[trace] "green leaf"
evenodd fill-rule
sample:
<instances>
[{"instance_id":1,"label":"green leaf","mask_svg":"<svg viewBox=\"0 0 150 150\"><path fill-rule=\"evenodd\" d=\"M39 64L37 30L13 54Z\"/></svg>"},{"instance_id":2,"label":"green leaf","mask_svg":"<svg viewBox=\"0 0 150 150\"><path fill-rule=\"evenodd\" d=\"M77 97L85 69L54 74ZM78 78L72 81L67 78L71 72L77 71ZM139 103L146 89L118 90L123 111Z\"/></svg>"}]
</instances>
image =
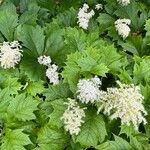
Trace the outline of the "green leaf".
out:
<instances>
[{"instance_id":1,"label":"green leaf","mask_svg":"<svg viewBox=\"0 0 150 150\"><path fill-rule=\"evenodd\" d=\"M25 91L33 96L36 96L36 94L39 94L43 92L44 90L45 89L43 84L45 83L43 81L39 81L37 82L31 82L27 83L27 87L26 87Z\"/></svg>"},{"instance_id":2,"label":"green leaf","mask_svg":"<svg viewBox=\"0 0 150 150\"><path fill-rule=\"evenodd\" d=\"M121 125L121 129L119 134L126 134L127 136L131 136L131 135L136 133L135 129L134 129L133 125L128 126L126 125ZM137 133L138 133L138 132L137 131Z\"/></svg>"},{"instance_id":3,"label":"green leaf","mask_svg":"<svg viewBox=\"0 0 150 150\"><path fill-rule=\"evenodd\" d=\"M68 10L64 11L64 12L57 15L56 17L57 18L53 20L56 22L61 26L65 26L66 27L71 26L75 24L76 24L77 18L76 19L77 13L77 11L72 7Z\"/></svg>"},{"instance_id":4,"label":"green leaf","mask_svg":"<svg viewBox=\"0 0 150 150\"><path fill-rule=\"evenodd\" d=\"M29 54L26 52L24 52L24 57L23 57L21 62L20 64L20 68L22 73L28 76L28 78L32 81L39 81L43 79L43 80L46 79L45 73L45 69L44 66L39 64L37 58L33 57Z\"/></svg>"},{"instance_id":5,"label":"green leaf","mask_svg":"<svg viewBox=\"0 0 150 150\"><path fill-rule=\"evenodd\" d=\"M146 35L149 36L150 36L150 20L149 18L146 22L145 27L146 32L147 30Z\"/></svg>"},{"instance_id":6,"label":"green leaf","mask_svg":"<svg viewBox=\"0 0 150 150\"><path fill-rule=\"evenodd\" d=\"M76 90L76 85L80 77L80 69L77 64L76 62L81 58L81 54L79 52L75 52L77 53L71 54L69 55L67 59L66 66L65 66L63 71L62 73L62 77L63 77L65 82L69 84L71 91L75 92Z\"/></svg>"},{"instance_id":7,"label":"green leaf","mask_svg":"<svg viewBox=\"0 0 150 150\"><path fill-rule=\"evenodd\" d=\"M105 125L105 123L102 116L100 115L96 115L98 114L94 111L92 110L87 112L84 124L81 126L81 130L78 136L77 137L76 141L80 143L81 145L85 147L95 146L99 143L97 142L103 142L105 138L106 134L107 136Z\"/></svg>"},{"instance_id":8,"label":"green leaf","mask_svg":"<svg viewBox=\"0 0 150 150\"><path fill-rule=\"evenodd\" d=\"M116 19L112 18L109 14L104 13L100 13L98 18L97 19L97 20L99 24L99 26L100 34L104 32L104 31L108 29L108 27L109 27L114 24L115 20Z\"/></svg>"},{"instance_id":9,"label":"green leaf","mask_svg":"<svg viewBox=\"0 0 150 150\"><path fill-rule=\"evenodd\" d=\"M87 78L91 77L93 74L101 76L105 76L106 73L108 73L108 71L114 74L115 75L117 75L127 64L126 58L121 55L122 54L117 53L116 49L113 45L109 45L107 44L103 41L97 41L97 44L93 44L92 47L88 47L86 48L81 52L76 52L69 55L68 56L66 63L66 65L63 70L62 75L66 83L67 82L69 84L71 91L75 92L76 90L76 86L79 79L83 76Z\"/></svg>"},{"instance_id":10,"label":"green leaf","mask_svg":"<svg viewBox=\"0 0 150 150\"><path fill-rule=\"evenodd\" d=\"M105 77L106 73L108 73L109 70L105 64L101 63L101 64L95 66L91 69L91 73L101 76Z\"/></svg>"},{"instance_id":11,"label":"green leaf","mask_svg":"<svg viewBox=\"0 0 150 150\"><path fill-rule=\"evenodd\" d=\"M62 122L61 118L66 108L67 107L63 104L64 102L64 100L62 99L57 99L59 100L52 101L51 104L53 107L53 112L48 116L50 117L49 124L52 125L57 126L59 128L63 126L63 122Z\"/></svg>"},{"instance_id":12,"label":"green leaf","mask_svg":"<svg viewBox=\"0 0 150 150\"><path fill-rule=\"evenodd\" d=\"M9 93L7 89L4 89L0 91L0 120L3 120L1 121L6 120L7 116L7 109L12 98L9 96Z\"/></svg>"},{"instance_id":13,"label":"green leaf","mask_svg":"<svg viewBox=\"0 0 150 150\"><path fill-rule=\"evenodd\" d=\"M31 144L31 142L27 134L24 134L22 131L22 129L10 130L12 129L7 129L5 133L5 135L2 141L1 150L25 150L24 146L30 144Z\"/></svg>"},{"instance_id":14,"label":"green leaf","mask_svg":"<svg viewBox=\"0 0 150 150\"><path fill-rule=\"evenodd\" d=\"M72 52L79 51L83 51L85 49L86 45L85 46L86 42L85 44L86 38L86 34L82 31L84 30L79 30L75 28L72 28L68 27L65 32L65 33L64 37L65 35L66 50L67 48Z\"/></svg>"},{"instance_id":15,"label":"green leaf","mask_svg":"<svg viewBox=\"0 0 150 150\"><path fill-rule=\"evenodd\" d=\"M66 54L65 51L63 51L63 49L64 43L63 34L63 30L61 29L54 30L53 28L53 31L50 33L49 34L47 38L46 44L45 51L46 54L51 56L52 59L58 64L58 63L60 64L62 63L61 60L64 60L65 54ZM62 51L64 52L65 53L60 52Z\"/></svg>"},{"instance_id":16,"label":"green leaf","mask_svg":"<svg viewBox=\"0 0 150 150\"><path fill-rule=\"evenodd\" d=\"M142 58L136 56L134 57L135 63L133 73L133 79L135 84L141 84L139 83L145 84L145 82L149 82L150 84L150 57L146 57Z\"/></svg>"},{"instance_id":17,"label":"green leaf","mask_svg":"<svg viewBox=\"0 0 150 150\"><path fill-rule=\"evenodd\" d=\"M128 83L128 84L133 82L131 77L129 73L129 71L128 73L125 69L123 70L122 70L118 76L122 82L127 83Z\"/></svg>"},{"instance_id":18,"label":"green leaf","mask_svg":"<svg viewBox=\"0 0 150 150\"><path fill-rule=\"evenodd\" d=\"M49 0L51 1L47 0L49 1L45 0L37 0L38 4L43 7L49 10L50 10L51 14L52 12L53 14L56 7L56 3L55 0Z\"/></svg>"},{"instance_id":19,"label":"green leaf","mask_svg":"<svg viewBox=\"0 0 150 150\"><path fill-rule=\"evenodd\" d=\"M130 143L134 148L134 149L138 150L142 150L143 149L142 145L143 144L139 142L136 138L136 137L131 136L130 139Z\"/></svg>"},{"instance_id":20,"label":"green leaf","mask_svg":"<svg viewBox=\"0 0 150 150\"><path fill-rule=\"evenodd\" d=\"M5 37L8 41L12 41L14 38L14 33L15 29L18 24L18 16L14 10L15 10L15 6L13 4L10 3L8 4L4 6L6 7L2 7L4 8L0 10L0 30L1 32Z\"/></svg>"},{"instance_id":21,"label":"green leaf","mask_svg":"<svg viewBox=\"0 0 150 150\"><path fill-rule=\"evenodd\" d=\"M53 85L49 85L48 89L46 89L43 93L45 97L46 95L46 100L49 101L62 98L67 98L71 96L72 94L70 90L69 91L69 87L68 84L62 83L59 84L54 86Z\"/></svg>"},{"instance_id":22,"label":"green leaf","mask_svg":"<svg viewBox=\"0 0 150 150\"><path fill-rule=\"evenodd\" d=\"M142 15L145 8L141 6L143 5L140 3L138 3L134 1L130 3L131 4L125 7L122 7L121 5L117 7L117 10L113 13L119 17L123 18L127 18L131 20L131 26L136 30L134 31L140 30L140 29L144 23L147 18L148 17L141 18L141 16L139 14L140 11Z\"/></svg>"},{"instance_id":23,"label":"green leaf","mask_svg":"<svg viewBox=\"0 0 150 150\"><path fill-rule=\"evenodd\" d=\"M17 120L21 120L23 121L35 119L35 116L33 112L36 110L37 110L37 105L40 103L35 99L34 99L30 96L28 95L26 98L25 94L22 94L18 95L11 101L9 106L8 109L9 116L12 117L19 119Z\"/></svg>"},{"instance_id":24,"label":"green leaf","mask_svg":"<svg viewBox=\"0 0 150 150\"><path fill-rule=\"evenodd\" d=\"M138 134L137 134L133 136L130 137L130 143L134 149L139 150L148 150L150 146L149 140L147 136L145 134L141 133L140 133Z\"/></svg>"},{"instance_id":25,"label":"green leaf","mask_svg":"<svg viewBox=\"0 0 150 150\"><path fill-rule=\"evenodd\" d=\"M3 88L7 89L7 91L11 94L18 94L18 91L21 90L22 85L20 85L22 84L18 82L18 78L7 77L7 80L6 78L2 81L1 86Z\"/></svg>"},{"instance_id":26,"label":"green leaf","mask_svg":"<svg viewBox=\"0 0 150 150\"><path fill-rule=\"evenodd\" d=\"M21 41L23 42L23 47L24 45L27 49L28 47L28 52L30 55L31 56L37 57L41 55L42 55L42 54L44 50L44 42L45 38L44 34L43 29L39 26L34 27L30 25L20 25L19 27L18 25L17 32L17 38Z\"/></svg>"},{"instance_id":27,"label":"green leaf","mask_svg":"<svg viewBox=\"0 0 150 150\"><path fill-rule=\"evenodd\" d=\"M114 134L115 141L108 141L104 143L103 143L96 147L97 150L133 150L133 149L129 143L125 140L118 136L115 136Z\"/></svg>"},{"instance_id":28,"label":"green leaf","mask_svg":"<svg viewBox=\"0 0 150 150\"><path fill-rule=\"evenodd\" d=\"M32 25L36 25L37 15L38 14L31 12L27 11L21 15L19 20L19 24L25 24Z\"/></svg>"},{"instance_id":29,"label":"green leaf","mask_svg":"<svg viewBox=\"0 0 150 150\"><path fill-rule=\"evenodd\" d=\"M57 150L61 150L65 148L66 146L67 144L68 146L68 137L64 132L63 134L63 130L61 129L59 129L53 128L47 125L44 126L44 127L40 129L38 133L38 137L37 141L39 146L43 148L39 149L40 150L47 149L49 146L49 149L54 148L59 149Z\"/></svg>"}]
</instances>

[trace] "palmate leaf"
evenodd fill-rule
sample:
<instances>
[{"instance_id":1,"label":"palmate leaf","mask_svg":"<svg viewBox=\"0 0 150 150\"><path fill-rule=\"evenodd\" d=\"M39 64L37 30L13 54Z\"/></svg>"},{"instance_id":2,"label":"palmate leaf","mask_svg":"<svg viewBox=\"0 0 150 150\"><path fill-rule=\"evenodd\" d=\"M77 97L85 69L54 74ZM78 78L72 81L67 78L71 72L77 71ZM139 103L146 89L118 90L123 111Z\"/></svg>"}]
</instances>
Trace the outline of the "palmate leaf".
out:
<instances>
[{"instance_id":1,"label":"palmate leaf","mask_svg":"<svg viewBox=\"0 0 150 150\"><path fill-rule=\"evenodd\" d=\"M0 30L2 34L3 34L8 41L12 41L14 38L14 33L15 29L18 24L18 15L17 15L15 6L11 3L7 3L9 4L4 4L0 11Z\"/></svg>"},{"instance_id":2,"label":"palmate leaf","mask_svg":"<svg viewBox=\"0 0 150 150\"><path fill-rule=\"evenodd\" d=\"M34 100L29 94L26 98L25 94L19 94L21 95L17 95L14 99L12 97L12 102L11 100L10 104L8 108L8 111L9 117L13 118L11 117L13 117L19 120L25 121L34 119L36 118L33 112L36 110L37 110L37 105L39 104L39 100L38 102L35 98Z\"/></svg>"},{"instance_id":3,"label":"palmate leaf","mask_svg":"<svg viewBox=\"0 0 150 150\"><path fill-rule=\"evenodd\" d=\"M105 123L102 116L99 114L98 116L97 113L95 111L91 110L89 112L88 110L86 115L85 122L81 127L81 130L79 134L76 139L77 143L78 142L84 147L96 146L98 143L99 142L103 142L105 138L105 137L107 134L105 126Z\"/></svg>"},{"instance_id":4,"label":"palmate leaf","mask_svg":"<svg viewBox=\"0 0 150 150\"><path fill-rule=\"evenodd\" d=\"M31 144L31 142L27 134L24 134L22 131L22 129L10 130L12 129L6 129L5 135L3 139L2 140L1 150L27 150L23 147L26 145Z\"/></svg>"},{"instance_id":5,"label":"palmate leaf","mask_svg":"<svg viewBox=\"0 0 150 150\"><path fill-rule=\"evenodd\" d=\"M38 138L37 140L39 148L36 150L45 150L49 148L49 150L53 150L54 148L58 150L61 150L65 148L68 144L68 139L69 139L68 135L66 135L62 129L53 128L49 125L45 125L44 127L39 130L38 134Z\"/></svg>"},{"instance_id":6,"label":"palmate leaf","mask_svg":"<svg viewBox=\"0 0 150 150\"><path fill-rule=\"evenodd\" d=\"M92 47L88 47L86 48L81 52L76 52L69 55L68 56L66 63L66 67L65 65L64 70L62 73L63 79L64 77L65 82L68 82L69 85L71 90L74 92L76 89L76 85L80 77L83 76L87 78L88 78L93 74L101 76L105 76L106 73L110 72L116 75L120 72L122 71L124 65L124 68L127 64L126 58L121 55L122 54L117 53L116 48L112 45L108 45L102 41L97 41L97 43L93 44Z\"/></svg>"}]
</instances>

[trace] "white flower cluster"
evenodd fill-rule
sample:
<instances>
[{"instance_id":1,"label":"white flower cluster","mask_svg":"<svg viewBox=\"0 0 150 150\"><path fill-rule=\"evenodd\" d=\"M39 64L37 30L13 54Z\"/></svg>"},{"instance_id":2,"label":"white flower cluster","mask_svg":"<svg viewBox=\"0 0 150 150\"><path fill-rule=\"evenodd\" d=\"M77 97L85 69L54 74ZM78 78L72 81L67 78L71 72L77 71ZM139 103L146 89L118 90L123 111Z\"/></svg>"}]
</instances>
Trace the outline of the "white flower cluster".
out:
<instances>
[{"instance_id":1,"label":"white flower cluster","mask_svg":"<svg viewBox=\"0 0 150 150\"><path fill-rule=\"evenodd\" d=\"M68 107L65 111L62 117L61 116L61 120L63 120L65 125L65 129L67 132L68 130L70 134L73 135L73 134L78 135L80 131L81 124L84 123L83 117L84 119L85 115L84 109L86 108L80 108L75 100L73 99L68 98L68 103L64 103L68 105Z\"/></svg>"},{"instance_id":2,"label":"white flower cluster","mask_svg":"<svg viewBox=\"0 0 150 150\"><path fill-rule=\"evenodd\" d=\"M49 67L47 69L46 71L46 75L48 78L50 82L51 83L55 85L59 83L59 73L57 72L58 66L54 64L51 65L51 60L50 56L46 56L45 55L38 57L38 59L39 64L41 64Z\"/></svg>"},{"instance_id":3,"label":"white flower cluster","mask_svg":"<svg viewBox=\"0 0 150 150\"><path fill-rule=\"evenodd\" d=\"M122 36L123 39L127 38L130 32L130 29L128 25L132 24L131 23L131 20L129 19L117 19L119 20L115 21L115 25L116 29L117 30L119 35Z\"/></svg>"},{"instance_id":4,"label":"white flower cluster","mask_svg":"<svg viewBox=\"0 0 150 150\"><path fill-rule=\"evenodd\" d=\"M92 9L89 13L88 11L89 7L87 4L84 4L82 8L80 8L78 14L77 19L78 17L78 22L76 23L79 23L79 27L83 27L81 28L86 29L88 28L88 24L91 17L92 19L92 15L93 17L95 13Z\"/></svg>"},{"instance_id":5,"label":"white flower cluster","mask_svg":"<svg viewBox=\"0 0 150 150\"><path fill-rule=\"evenodd\" d=\"M117 2L123 6L128 6L126 5L130 4L130 0L117 0Z\"/></svg>"},{"instance_id":6,"label":"white flower cluster","mask_svg":"<svg viewBox=\"0 0 150 150\"><path fill-rule=\"evenodd\" d=\"M48 66L51 64L51 58L48 56L43 55L43 56L38 57L38 60L39 64L43 65Z\"/></svg>"},{"instance_id":7,"label":"white flower cluster","mask_svg":"<svg viewBox=\"0 0 150 150\"><path fill-rule=\"evenodd\" d=\"M100 79L96 76L94 78L88 79L80 79L77 85L77 97L82 103L86 103L87 104L89 102L94 103L95 101L100 99L101 97L100 90L99 90L101 83Z\"/></svg>"},{"instance_id":8,"label":"white flower cluster","mask_svg":"<svg viewBox=\"0 0 150 150\"><path fill-rule=\"evenodd\" d=\"M2 42L4 43L0 45L0 59L1 67L5 69L14 68L15 68L15 65L19 63L21 59L22 53L21 55L22 50L19 48L22 48L18 41L15 41L11 42Z\"/></svg>"},{"instance_id":9,"label":"white flower cluster","mask_svg":"<svg viewBox=\"0 0 150 150\"><path fill-rule=\"evenodd\" d=\"M59 83L59 75L57 71L58 68L59 67L54 64L51 65L51 67L50 65L46 71L46 75L48 78L51 84L52 83L55 85Z\"/></svg>"},{"instance_id":10,"label":"white flower cluster","mask_svg":"<svg viewBox=\"0 0 150 150\"><path fill-rule=\"evenodd\" d=\"M95 7L96 11L97 10L103 9L103 5L101 4L96 4Z\"/></svg>"},{"instance_id":11,"label":"white flower cluster","mask_svg":"<svg viewBox=\"0 0 150 150\"><path fill-rule=\"evenodd\" d=\"M145 110L143 105L142 102L144 98L141 94L140 91L140 87L138 86L134 86L132 83L131 85L121 84L118 80L117 82L120 87L118 88L109 88L108 87L107 92L101 92L102 97L101 101L102 105L100 107L98 111L99 112L103 110L104 114L110 115L110 119L114 119L119 118L121 119L121 123L124 124L130 125L130 123L133 123L135 130L138 130L138 125L143 122L145 125L146 123L146 119L143 117L148 114L147 113Z\"/></svg>"}]
</instances>

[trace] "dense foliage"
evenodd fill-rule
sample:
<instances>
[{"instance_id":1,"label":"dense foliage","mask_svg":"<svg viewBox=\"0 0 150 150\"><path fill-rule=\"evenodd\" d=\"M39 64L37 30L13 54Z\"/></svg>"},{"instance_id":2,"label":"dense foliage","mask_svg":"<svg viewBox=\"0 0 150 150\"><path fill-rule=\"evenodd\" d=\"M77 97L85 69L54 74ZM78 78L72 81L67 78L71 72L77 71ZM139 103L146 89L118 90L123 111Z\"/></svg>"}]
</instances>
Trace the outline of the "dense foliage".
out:
<instances>
[{"instance_id":1,"label":"dense foliage","mask_svg":"<svg viewBox=\"0 0 150 150\"><path fill-rule=\"evenodd\" d=\"M149 0L131 0L126 3L119 0L0 0L0 7L0 92L0 150L81 150L85 149L102 150L150 150L150 44L150 4Z\"/></svg>"}]
</instances>

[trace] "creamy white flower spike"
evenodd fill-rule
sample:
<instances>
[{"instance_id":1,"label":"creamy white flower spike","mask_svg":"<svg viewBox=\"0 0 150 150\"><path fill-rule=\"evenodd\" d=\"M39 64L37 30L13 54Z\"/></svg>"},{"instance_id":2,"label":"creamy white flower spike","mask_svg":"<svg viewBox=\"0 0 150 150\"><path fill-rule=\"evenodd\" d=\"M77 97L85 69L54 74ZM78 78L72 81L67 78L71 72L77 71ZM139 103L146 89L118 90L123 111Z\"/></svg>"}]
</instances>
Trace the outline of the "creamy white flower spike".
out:
<instances>
[{"instance_id":1,"label":"creamy white flower spike","mask_svg":"<svg viewBox=\"0 0 150 150\"><path fill-rule=\"evenodd\" d=\"M100 90L99 90L101 83L100 79L96 76L94 78L88 79L80 79L77 85L77 97L82 103L86 103L86 104L90 102L93 103L97 100L99 100L101 97Z\"/></svg>"},{"instance_id":2,"label":"creamy white flower spike","mask_svg":"<svg viewBox=\"0 0 150 150\"><path fill-rule=\"evenodd\" d=\"M96 4L95 7L96 10L102 10L103 9L103 5L101 4Z\"/></svg>"},{"instance_id":3,"label":"creamy white flower spike","mask_svg":"<svg viewBox=\"0 0 150 150\"><path fill-rule=\"evenodd\" d=\"M39 57L38 56L38 60L39 64L46 65L44 66L49 66L51 64L51 60L50 56L46 56L44 55Z\"/></svg>"},{"instance_id":4,"label":"creamy white flower spike","mask_svg":"<svg viewBox=\"0 0 150 150\"><path fill-rule=\"evenodd\" d=\"M54 64L53 64L51 65L50 65L46 71L46 75L48 78L50 83L54 84L55 85L59 83L59 75L57 71L58 68L59 67Z\"/></svg>"},{"instance_id":5,"label":"creamy white flower spike","mask_svg":"<svg viewBox=\"0 0 150 150\"><path fill-rule=\"evenodd\" d=\"M89 13L88 11L89 7L87 4L84 4L82 8L80 8L78 14L77 19L78 17L78 22L76 22L80 25L78 26L86 30L88 27L89 20L93 17L91 16L94 16L95 13L92 9Z\"/></svg>"},{"instance_id":6,"label":"creamy white flower spike","mask_svg":"<svg viewBox=\"0 0 150 150\"><path fill-rule=\"evenodd\" d=\"M119 35L122 36L123 39L126 39L128 36L131 30L130 31L129 25L131 24L131 20L129 19L117 19L119 20L115 21L115 27L118 32Z\"/></svg>"},{"instance_id":7,"label":"creamy white flower spike","mask_svg":"<svg viewBox=\"0 0 150 150\"><path fill-rule=\"evenodd\" d=\"M128 6L126 5L130 4L130 0L117 0L117 2L123 6Z\"/></svg>"},{"instance_id":8,"label":"creamy white flower spike","mask_svg":"<svg viewBox=\"0 0 150 150\"><path fill-rule=\"evenodd\" d=\"M102 103L102 104L99 108L98 112L103 111L104 113L105 114L110 115L110 119L115 119L120 118L122 124L130 125L131 122L134 126L136 131L138 128L139 124L143 122L145 124L147 123L145 118L143 117L148 114L147 113L144 108L143 104L142 104L144 97L141 95L139 86L134 86L133 84L129 85L123 84L118 81L117 82L120 87L118 88L109 88L108 87L107 92L101 91L101 95L102 95L100 103Z\"/></svg>"},{"instance_id":9,"label":"creamy white flower spike","mask_svg":"<svg viewBox=\"0 0 150 150\"><path fill-rule=\"evenodd\" d=\"M4 42L2 43L4 44L0 45L0 59L1 67L5 69L14 68L15 68L15 65L19 63L21 59L22 53L21 55L22 50L19 48L22 48L18 41L14 41L12 42Z\"/></svg>"},{"instance_id":10,"label":"creamy white flower spike","mask_svg":"<svg viewBox=\"0 0 150 150\"><path fill-rule=\"evenodd\" d=\"M84 123L83 117L84 119L85 115L84 109L86 108L81 108L79 107L77 102L76 101L76 100L68 98L68 102L64 104L66 104L68 106L63 115L61 118L61 121L62 119L65 125L65 129L67 132L68 130L70 134L73 135L78 135L80 131L80 126L81 128L82 123Z\"/></svg>"}]
</instances>

